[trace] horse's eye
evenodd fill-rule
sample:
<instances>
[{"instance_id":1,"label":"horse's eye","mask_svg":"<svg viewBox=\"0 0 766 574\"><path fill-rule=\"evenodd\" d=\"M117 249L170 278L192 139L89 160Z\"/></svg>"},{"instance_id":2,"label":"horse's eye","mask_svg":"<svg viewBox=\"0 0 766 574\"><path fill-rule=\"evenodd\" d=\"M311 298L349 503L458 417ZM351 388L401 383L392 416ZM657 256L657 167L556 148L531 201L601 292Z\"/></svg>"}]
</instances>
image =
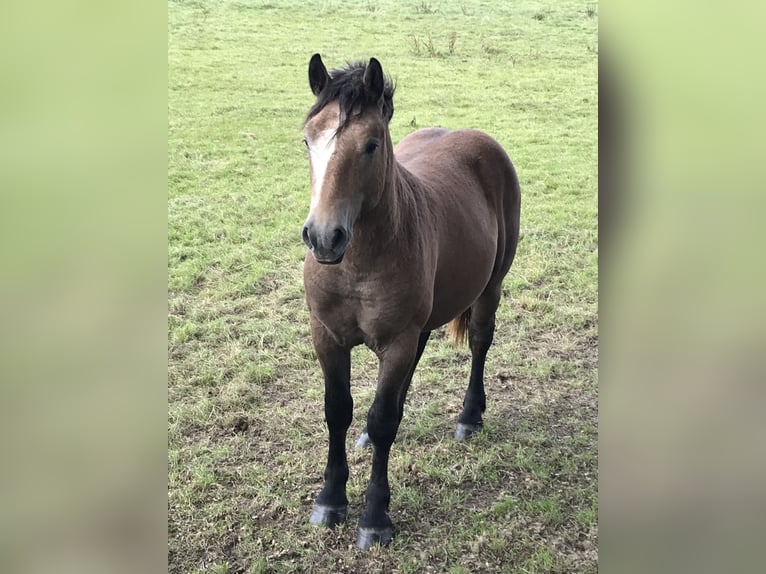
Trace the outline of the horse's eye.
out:
<instances>
[{"instance_id":1,"label":"horse's eye","mask_svg":"<svg viewBox=\"0 0 766 574\"><path fill-rule=\"evenodd\" d=\"M303 142L305 146L308 150L309 147L309 144L307 139L304 136L303 141Z\"/></svg>"},{"instance_id":2,"label":"horse's eye","mask_svg":"<svg viewBox=\"0 0 766 574\"><path fill-rule=\"evenodd\" d=\"M368 155L372 155L378 148L379 147L379 143L378 142L373 140L374 141L369 141L366 145L364 149L364 153Z\"/></svg>"}]
</instances>

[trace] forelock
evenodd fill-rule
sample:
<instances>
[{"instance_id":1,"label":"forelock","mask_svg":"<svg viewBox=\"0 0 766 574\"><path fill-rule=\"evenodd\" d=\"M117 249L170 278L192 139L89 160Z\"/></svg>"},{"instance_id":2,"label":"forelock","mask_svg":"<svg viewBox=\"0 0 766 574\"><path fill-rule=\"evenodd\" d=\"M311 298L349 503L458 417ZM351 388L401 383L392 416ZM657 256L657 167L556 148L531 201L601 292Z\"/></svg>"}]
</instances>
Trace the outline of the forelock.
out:
<instances>
[{"instance_id":1,"label":"forelock","mask_svg":"<svg viewBox=\"0 0 766 574\"><path fill-rule=\"evenodd\" d=\"M346 67L334 69L329 72L330 78L307 115L306 122L318 114L325 106L334 101L338 101L340 112L340 123L336 133L341 133L355 115L360 114L370 107L375 106L380 106L382 115L388 124L394 113L393 97L395 86L389 77L384 75L384 89L381 101L377 101L365 88L364 81L364 75L367 63L359 61L348 63Z\"/></svg>"}]
</instances>

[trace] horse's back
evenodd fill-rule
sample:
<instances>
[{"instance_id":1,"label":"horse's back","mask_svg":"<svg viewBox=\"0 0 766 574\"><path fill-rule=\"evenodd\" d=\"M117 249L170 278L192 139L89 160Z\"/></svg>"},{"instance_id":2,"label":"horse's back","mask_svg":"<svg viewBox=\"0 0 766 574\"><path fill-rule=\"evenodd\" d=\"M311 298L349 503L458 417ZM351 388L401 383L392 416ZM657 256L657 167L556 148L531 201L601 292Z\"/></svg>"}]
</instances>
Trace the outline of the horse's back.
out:
<instances>
[{"instance_id":1,"label":"horse's back","mask_svg":"<svg viewBox=\"0 0 766 574\"><path fill-rule=\"evenodd\" d=\"M436 196L434 202L457 202L461 204L476 200L471 193L482 193L494 215L498 218L500 241L511 253L508 259L512 260L518 236L520 201L520 188L517 174L508 154L496 140L484 132L475 129L449 130L442 128L425 128L410 134L401 140L395 149L396 160L423 183L424 192ZM503 276L512 261L507 261Z\"/></svg>"},{"instance_id":2,"label":"horse's back","mask_svg":"<svg viewBox=\"0 0 766 574\"><path fill-rule=\"evenodd\" d=\"M496 140L482 131L471 129L465 129L452 131L444 128L424 128L408 135L399 142L394 151L398 162L422 181L430 188L449 189L452 181L459 187L464 179L477 178L484 193L510 196L519 195L519 187L515 169L508 155Z\"/></svg>"},{"instance_id":3,"label":"horse's back","mask_svg":"<svg viewBox=\"0 0 766 574\"><path fill-rule=\"evenodd\" d=\"M423 147L433 144L439 139L452 132L446 128L434 127L420 129L405 136L395 147L394 152L397 159L401 164L407 166L407 164L413 161L417 162L418 158L422 156Z\"/></svg>"},{"instance_id":4,"label":"horse's back","mask_svg":"<svg viewBox=\"0 0 766 574\"><path fill-rule=\"evenodd\" d=\"M483 132L471 129L452 131L440 128L429 128L409 134L395 148L397 160L418 182L418 191L429 203L437 236L435 243L438 249L434 291L434 309L429 326L442 324L461 312L489 287L499 285L510 267L517 245L520 195L518 179L514 168L507 154L495 140Z\"/></svg>"}]
</instances>

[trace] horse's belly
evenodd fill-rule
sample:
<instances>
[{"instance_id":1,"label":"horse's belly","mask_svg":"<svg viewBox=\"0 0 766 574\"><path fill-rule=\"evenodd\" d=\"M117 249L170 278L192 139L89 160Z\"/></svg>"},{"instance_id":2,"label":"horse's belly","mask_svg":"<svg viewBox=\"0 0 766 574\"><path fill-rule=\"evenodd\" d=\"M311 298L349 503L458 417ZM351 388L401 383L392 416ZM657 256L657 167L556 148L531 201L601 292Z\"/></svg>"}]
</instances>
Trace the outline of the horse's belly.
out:
<instances>
[{"instance_id":1,"label":"horse's belly","mask_svg":"<svg viewBox=\"0 0 766 574\"><path fill-rule=\"evenodd\" d=\"M495 261L497 244L497 225L471 237L457 237L448 242L447 247L440 255L434 283L432 311L426 326L426 330L434 329L449 322L473 304L482 293L490 280Z\"/></svg>"}]
</instances>

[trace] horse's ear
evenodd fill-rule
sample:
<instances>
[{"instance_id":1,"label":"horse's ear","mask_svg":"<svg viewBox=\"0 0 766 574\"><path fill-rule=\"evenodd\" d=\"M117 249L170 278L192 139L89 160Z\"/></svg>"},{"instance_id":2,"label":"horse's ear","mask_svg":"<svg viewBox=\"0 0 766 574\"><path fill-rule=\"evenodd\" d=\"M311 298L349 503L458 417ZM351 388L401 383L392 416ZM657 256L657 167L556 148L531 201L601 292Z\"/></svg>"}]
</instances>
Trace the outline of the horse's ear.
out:
<instances>
[{"instance_id":1,"label":"horse's ear","mask_svg":"<svg viewBox=\"0 0 766 574\"><path fill-rule=\"evenodd\" d=\"M315 96L318 96L329 80L329 76L326 68L323 62L322 62L320 54L316 53L310 59L308 72L310 88Z\"/></svg>"},{"instance_id":2,"label":"horse's ear","mask_svg":"<svg viewBox=\"0 0 766 574\"><path fill-rule=\"evenodd\" d=\"M365 70L363 81L366 89L373 97L376 102L382 98L385 85L381 63L376 58L372 57L369 62Z\"/></svg>"}]
</instances>

